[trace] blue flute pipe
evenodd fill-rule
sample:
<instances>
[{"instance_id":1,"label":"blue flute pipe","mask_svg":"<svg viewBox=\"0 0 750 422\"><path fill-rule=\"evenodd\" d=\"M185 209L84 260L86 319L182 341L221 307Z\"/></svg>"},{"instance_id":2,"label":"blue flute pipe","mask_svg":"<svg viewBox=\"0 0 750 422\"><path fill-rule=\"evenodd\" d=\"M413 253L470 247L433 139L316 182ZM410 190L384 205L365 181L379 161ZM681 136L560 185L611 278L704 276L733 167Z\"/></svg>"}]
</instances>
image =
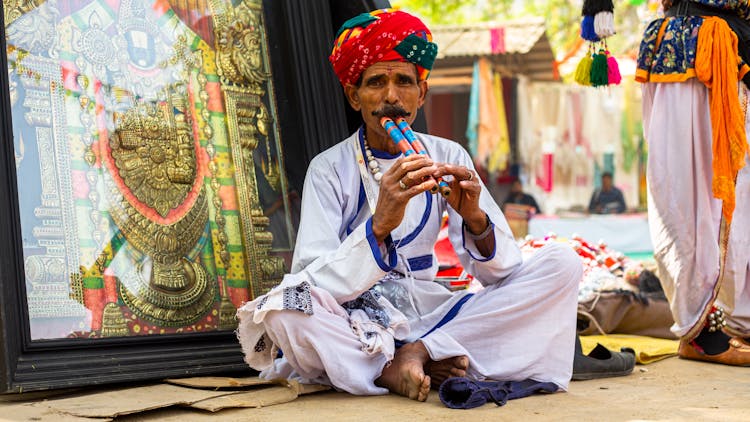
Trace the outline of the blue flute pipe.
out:
<instances>
[{"instance_id":1,"label":"blue flute pipe","mask_svg":"<svg viewBox=\"0 0 750 422\"><path fill-rule=\"evenodd\" d=\"M415 151L409 142L402 133L393 121L389 118L383 117L380 122L383 127L386 131L395 144L399 147L403 154L407 157L415 153Z\"/></svg>"},{"instance_id":2,"label":"blue flute pipe","mask_svg":"<svg viewBox=\"0 0 750 422\"><path fill-rule=\"evenodd\" d=\"M399 117L396 121L398 127L415 152L419 154L429 156L425 148L413 132L408 123L403 117ZM439 189L441 194L446 197L452 192L447 182L445 182L440 176L436 179L437 185L436 189Z\"/></svg>"},{"instance_id":3,"label":"blue flute pipe","mask_svg":"<svg viewBox=\"0 0 750 422\"><path fill-rule=\"evenodd\" d=\"M398 145L404 155L408 157L409 156L416 153L412 145L401 131L396 125L393 120L387 117L382 117L380 121L381 125L386 131L394 142ZM431 190L432 193L436 193L439 189L437 183ZM429 176L427 177L431 178L433 177Z\"/></svg>"}]
</instances>

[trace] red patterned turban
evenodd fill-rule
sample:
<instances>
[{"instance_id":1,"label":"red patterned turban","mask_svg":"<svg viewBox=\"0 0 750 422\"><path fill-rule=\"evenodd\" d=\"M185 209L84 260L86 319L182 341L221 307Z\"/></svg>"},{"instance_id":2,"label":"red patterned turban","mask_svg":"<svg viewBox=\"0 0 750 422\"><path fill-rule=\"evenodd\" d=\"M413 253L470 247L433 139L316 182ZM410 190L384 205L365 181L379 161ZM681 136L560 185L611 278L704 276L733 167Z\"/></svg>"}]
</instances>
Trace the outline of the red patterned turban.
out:
<instances>
[{"instance_id":1,"label":"red patterned turban","mask_svg":"<svg viewBox=\"0 0 750 422\"><path fill-rule=\"evenodd\" d=\"M382 9L367 13L363 13L345 22L337 33L335 44L329 58L334 70L342 85L356 84L364 70L376 63L386 61L397 61L410 62L416 64L419 80L426 79L437 55L437 45L432 42L432 34L420 19L408 13L392 9Z\"/></svg>"}]
</instances>

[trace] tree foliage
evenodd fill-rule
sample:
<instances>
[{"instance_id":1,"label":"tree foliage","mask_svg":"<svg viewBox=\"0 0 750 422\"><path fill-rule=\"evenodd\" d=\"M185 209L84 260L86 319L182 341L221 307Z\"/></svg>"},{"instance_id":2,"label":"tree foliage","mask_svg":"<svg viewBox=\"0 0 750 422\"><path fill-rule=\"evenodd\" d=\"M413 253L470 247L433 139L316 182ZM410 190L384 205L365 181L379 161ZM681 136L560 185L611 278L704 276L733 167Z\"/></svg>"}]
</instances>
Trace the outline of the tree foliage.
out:
<instances>
[{"instance_id":1,"label":"tree foliage","mask_svg":"<svg viewBox=\"0 0 750 422\"><path fill-rule=\"evenodd\" d=\"M582 0L418 0L391 0L391 4L417 14L429 25L450 25L492 21L497 22L531 16L543 16L547 24L547 33L555 53L563 55L576 44L579 38ZM617 34L608 40L610 50L615 54L631 53L639 45L642 27L637 11L637 7L642 7L643 1L615 1L615 14Z\"/></svg>"}]
</instances>

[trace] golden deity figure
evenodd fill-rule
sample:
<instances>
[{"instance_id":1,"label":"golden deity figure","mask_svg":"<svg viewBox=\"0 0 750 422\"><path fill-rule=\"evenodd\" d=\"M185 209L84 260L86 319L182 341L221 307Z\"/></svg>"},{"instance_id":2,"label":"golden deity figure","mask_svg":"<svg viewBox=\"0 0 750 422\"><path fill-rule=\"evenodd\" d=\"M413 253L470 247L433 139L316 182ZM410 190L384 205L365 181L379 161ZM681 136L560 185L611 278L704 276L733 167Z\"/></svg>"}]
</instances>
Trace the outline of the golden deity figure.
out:
<instances>
[{"instance_id":1,"label":"golden deity figure","mask_svg":"<svg viewBox=\"0 0 750 422\"><path fill-rule=\"evenodd\" d=\"M107 179L110 194L113 199L110 210L113 220L133 247L147 256L139 265L140 282L137 291L120 286L121 295L132 311L144 318L169 326L181 326L198 320L213 305L215 290L214 283L209 283L205 269L199 261L185 258L203 235L208 219L208 203L203 185L203 172L199 170L206 167L205 160L191 133L191 122L185 100L178 94L171 94L167 100L157 104L143 103L114 116L116 127L105 150L111 176Z\"/></svg>"}]
</instances>

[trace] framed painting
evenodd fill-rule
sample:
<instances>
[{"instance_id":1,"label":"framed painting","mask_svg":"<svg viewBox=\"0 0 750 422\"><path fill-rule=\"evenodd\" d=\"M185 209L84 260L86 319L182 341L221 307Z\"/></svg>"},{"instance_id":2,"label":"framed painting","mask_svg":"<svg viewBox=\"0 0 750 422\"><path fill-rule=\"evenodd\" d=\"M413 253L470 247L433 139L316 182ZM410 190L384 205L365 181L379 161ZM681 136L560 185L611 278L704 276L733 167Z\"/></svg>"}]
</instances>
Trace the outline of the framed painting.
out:
<instances>
[{"instance_id":1,"label":"framed painting","mask_svg":"<svg viewBox=\"0 0 750 422\"><path fill-rule=\"evenodd\" d=\"M324 33L318 39L331 39L329 2L314 1L301 8L294 2L273 2L270 13L260 0L3 0L3 65L8 70L0 80L1 145L0 264L1 391L5 393L247 370L234 334L236 307L275 286L287 270L294 244L295 217L285 168L304 164L285 163L284 148L295 148L294 135L282 142L281 129L285 124L291 134L317 127L345 128L345 116L332 116L326 125L312 122L300 109L305 61L304 33ZM331 84L331 75L307 71L307 76ZM272 64L283 67L283 78L273 74ZM266 20L281 23L270 32ZM308 15L315 2L325 6ZM277 97L279 91L285 96L279 108Z\"/></svg>"}]
</instances>

